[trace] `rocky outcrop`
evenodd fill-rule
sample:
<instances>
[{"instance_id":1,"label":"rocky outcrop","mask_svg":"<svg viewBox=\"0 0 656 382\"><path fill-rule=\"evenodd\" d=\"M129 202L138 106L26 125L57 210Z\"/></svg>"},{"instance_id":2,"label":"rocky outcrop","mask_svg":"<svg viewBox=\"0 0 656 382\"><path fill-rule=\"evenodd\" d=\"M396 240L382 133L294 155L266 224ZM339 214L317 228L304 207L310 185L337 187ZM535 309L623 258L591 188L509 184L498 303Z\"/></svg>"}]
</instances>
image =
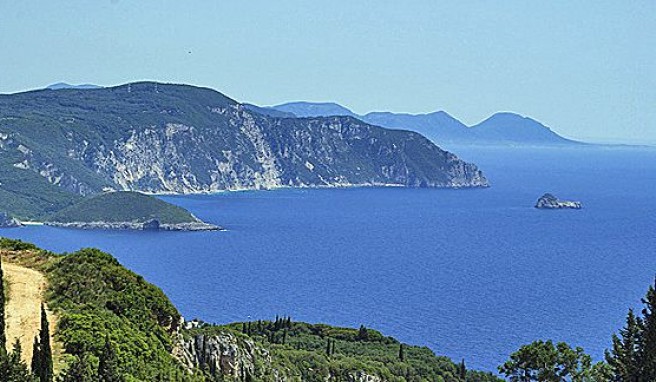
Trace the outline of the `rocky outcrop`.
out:
<instances>
[{"instance_id":1,"label":"rocky outcrop","mask_svg":"<svg viewBox=\"0 0 656 382\"><path fill-rule=\"evenodd\" d=\"M316 187L367 186L444 187L455 188L488 186L488 181L478 168L441 149L418 133L380 128L350 117L280 118L258 113L212 90L180 85L139 83L87 92L70 90L29 92L0 97L0 133L8 139L4 144L15 158L14 165L38 173L49 182L83 195L101 192L107 188L162 193L199 193L223 190L266 189L285 187ZM49 110L35 117L35 111Z\"/></svg>"},{"instance_id":2,"label":"rocky outcrop","mask_svg":"<svg viewBox=\"0 0 656 382\"><path fill-rule=\"evenodd\" d=\"M273 364L272 356L268 350L258 346L251 339L239 337L228 331L223 331L212 335L202 334L190 336L177 335L177 342L174 347L173 354L188 370L202 370L215 377L229 377L242 380L259 380L262 375L272 376L274 381L281 382L300 380L301 376L295 376L289 375L289 370L277 370ZM338 379L333 375L319 375L321 379L327 381L341 380L348 382L384 382L383 378L361 371L353 371ZM182 324L189 328L194 322Z\"/></svg>"},{"instance_id":3,"label":"rocky outcrop","mask_svg":"<svg viewBox=\"0 0 656 382\"><path fill-rule=\"evenodd\" d=\"M22 226L21 222L16 219L11 217L5 212L0 212L0 228L9 228L20 227Z\"/></svg>"},{"instance_id":4,"label":"rocky outcrop","mask_svg":"<svg viewBox=\"0 0 656 382\"><path fill-rule=\"evenodd\" d=\"M222 228L212 224L201 222L190 222L171 224L160 223L154 219L146 222L44 222L45 225L56 227L90 230L94 229L109 230L136 230L159 231L213 231L222 230Z\"/></svg>"},{"instance_id":5,"label":"rocky outcrop","mask_svg":"<svg viewBox=\"0 0 656 382\"><path fill-rule=\"evenodd\" d=\"M271 367L271 357L268 351L256 346L254 342L248 339L238 338L233 334L228 332L223 332L215 335L196 335L185 339L182 335L179 335L178 342L175 347L173 353L189 370L198 369L204 370L212 376L228 376L241 379L248 375L255 376L256 370L256 360Z\"/></svg>"},{"instance_id":6,"label":"rocky outcrop","mask_svg":"<svg viewBox=\"0 0 656 382\"><path fill-rule=\"evenodd\" d=\"M580 202L576 201L559 200L557 197L549 193L547 193L538 199L535 208L542 209L581 209L582 205Z\"/></svg>"}]
</instances>

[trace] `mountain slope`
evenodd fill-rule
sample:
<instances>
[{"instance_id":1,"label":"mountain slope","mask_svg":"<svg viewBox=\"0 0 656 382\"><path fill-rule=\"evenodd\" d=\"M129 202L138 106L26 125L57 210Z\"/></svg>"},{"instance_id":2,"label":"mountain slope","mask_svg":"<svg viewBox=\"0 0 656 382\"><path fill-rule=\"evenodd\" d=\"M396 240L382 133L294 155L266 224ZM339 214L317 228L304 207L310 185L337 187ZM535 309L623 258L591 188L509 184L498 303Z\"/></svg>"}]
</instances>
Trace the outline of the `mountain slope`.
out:
<instances>
[{"instance_id":1,"label":"mountain slope","mask_svg":"<svg viewBox=\"0 0 656 382\"><path fill-rule=\"evenodd\" d=\"M0 96L0 154L10 159L0 164L5 170L19 168L40 176L61 189L81 195L90 195L108 189L182 193L267 188L390 184L417 187L478 187L487 185L487 180L477 168L440 149L418 134L379 128L352 118L276 118L253 111L214 90L184 85L172 85L144 82L110 88L46 90Z\"/></svg>"},{"instance_id":2,"label":"mountain slope","mask_svg":"<svg viewBox=\"0 0 656 382\"><path fill-rule=\"evenodd\" d=\"M351 116L373 125L396 129L403 129L417 132L425 136L437 144L451 143L456 144L507 145L551 145L580 144L580 142L569 140L560 136L544 125L530 118L523 117L513 113L497 113L479 124L472 126L467 126L444 111L425 114L417 114L382 112L373 112L363 115L357 115L341 105L332 103L292 102L271 107L276 110L293 113L299 117L314 116Z\"/></svg>"}]
</instances>

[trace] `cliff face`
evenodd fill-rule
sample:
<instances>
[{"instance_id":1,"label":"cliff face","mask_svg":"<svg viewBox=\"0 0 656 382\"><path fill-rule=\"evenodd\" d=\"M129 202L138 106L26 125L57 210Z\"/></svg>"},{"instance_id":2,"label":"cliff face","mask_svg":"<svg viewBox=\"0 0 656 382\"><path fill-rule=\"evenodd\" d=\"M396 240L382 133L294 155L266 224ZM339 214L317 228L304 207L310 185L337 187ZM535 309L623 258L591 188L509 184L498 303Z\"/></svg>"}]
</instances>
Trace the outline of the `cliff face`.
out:
<instances>
[{"instance_id":1,"label":"cliff face","mask_svg":"<svg viewBox=\"0 0 656 382\"><path fill-rule=\"evenodd\" d=\"M463 162L454 155L440 149L419 134L376 127L350 117L304 118L276 118L260 114L212 90L187 86L138 83L109 89L40 91L0 96L0 150L11 152L13 168L35 172L64 189L84 195L107 189L186 193L265 188L364 185L394 185L414 187L485 187L488 182L475 165Z\"/></svg>"},{"instance_id":2,"label":"cliff face","mask_svg":"<svg viewBox=\"0 0 656 382\"><path fill-rule=\"evenodd\" d=\"M263 376L267 376L266 380L281 382L299 380L301 376L291 375L290 370L279 369L274 364L272 356L269 351L259 346L251 339L238 338L233 334L228 331L213 335L198 335L185 339L180 335L173 351L173 355L189 370L203 370L213 377L230 377L236 380L264 380ZM343 380L347 382L384 382L379 376L369 374L364 371L352 371L344 375L336 376L329 373L320 379L327 381Z\"/></svg>"}]
</instances>

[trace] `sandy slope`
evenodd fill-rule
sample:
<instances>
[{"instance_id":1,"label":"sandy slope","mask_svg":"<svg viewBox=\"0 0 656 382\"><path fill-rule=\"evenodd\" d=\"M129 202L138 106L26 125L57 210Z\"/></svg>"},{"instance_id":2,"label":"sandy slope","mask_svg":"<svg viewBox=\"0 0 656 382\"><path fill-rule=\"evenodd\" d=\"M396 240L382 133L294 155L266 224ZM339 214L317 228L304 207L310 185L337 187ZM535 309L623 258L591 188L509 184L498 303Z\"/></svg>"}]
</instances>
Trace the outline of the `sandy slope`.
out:
<instances>
[{"instance_id":1,"label":"sandy slope","mask_svg":"<svg viewBox=\"0 0 656 382\"><path fill-rule=\"evenodd\" d=\"M32 346L34 337L38 334L40 326L40 307L44 299L43 295L46 288L46 279L42 273L34 270L9 263L3 261L2 265L5 279L9 285L9 298L6 308L7 340L9 350L18 337L22 346L24 360L29 364L32 357ZM48 310L51 337L54 332L56 325L56 317ZM52 337L50 342L54 344ZM54 354L58 352L54 349Z\"/></svg>"}]
</instances>

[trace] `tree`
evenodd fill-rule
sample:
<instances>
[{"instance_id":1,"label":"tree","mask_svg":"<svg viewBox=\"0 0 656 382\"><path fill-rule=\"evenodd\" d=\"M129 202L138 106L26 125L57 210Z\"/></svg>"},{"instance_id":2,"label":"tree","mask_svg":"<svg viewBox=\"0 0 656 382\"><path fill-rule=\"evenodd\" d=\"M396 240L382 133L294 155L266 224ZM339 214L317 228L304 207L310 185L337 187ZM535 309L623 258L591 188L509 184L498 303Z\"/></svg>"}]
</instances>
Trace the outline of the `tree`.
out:
<instances>
[{"instance_id":1,"label":"tree","mask_svg":"<svg viewBox=\"0 0 656 382\"><path fill-rule=\"evenodd\" d=\"M52 352L50 343L49 324L46 311L44 304L41 304L41 328L39 334L39 359L40 367L38 377L41 382L53 382L53 367Z\"/></svg>"},{"instance_id":2,"label":"tree","mask_svg":"<svg viewBox=\"0 0 656 382\"><path fill-rule=\"evenodd\" d=\"M517 352L513 353L508 361L498 368L500 373L504 374L513 382L529 382L533 381L546 382L598 382L594 378L594 374L590 356L584 353L580 347L573 349L567 344L562 342L554 345L552 341L537 341L527 345L522 346Z\"/></svg>"},{"instance_id":3,"label":"tree","mask_svg":"<svg viewBox=\"0 0 656 382\"><path fill-rule=\"evenodd\" d=\"M0 355L0 381L7 382L31 382L32 380L27 367L22 361L22 349L19 340L17 339L13 346L12 353L7 353L6 351Z\"/></svg>"},{"instance_id":4,"label":"tree","mask_svg":"<svg viewBox=\"0 0 656 382\"><path fill-rule=\"evenodd\" d=\"M463 358L461 362L458 366L458 376L459 376L461 380L465 381L466 379L467 370L466 367L464 359Z\"/></svg>"},{"instance_id":5,"label":"tree","mask_svg":"<svg viewBox=\"0 0 656 382\"><path fill-rule=\"evenodd\" d=\"M98 377L89 361L86 350L77 355L66 371L62 377L61 382L94 382L98 381Z\"/></svg>"},{"instance_id":6,"label":"tree","mask_svg":"<svg viewBox=\"0 0 656 382\"><path fill-rule=\"evenodd\" d=\"M118 360L116 353L111 343L109 336L107 335L105 339L105 342L102 353L99 359L98 376L100 382L120 382L123 380L119 371Z\"/></svg>"},{"instance_id":7,"label":"tree","mask_svg":"<svg viewBox=\"0 0 656 382\"><path fill-rule=\"evenodd\" d=\"M1 258L0 261L0 353L6 353L6 340L7 342L6 334L5 311L5 305L6 303L5 298L4 281L4 277Z\"/></svg>"},{"instance_id":8,"label":"tree","mask_svg":"<svg viewBox=\"0 0 656 382\"><path fill-rule=\"evenodd\" d=\"M404 363L405 359L404 345L400 344L399 349L399 360Z\"/></svg>"},{"instance_id":9,"label":"tree","mask_svg":"<svg viewBox=\"0 0 656 382\"><path fill-rule=\"evenodd\" d=\"M642 301L644 305L642 312L642 331L639 343L640 348L639 357L641 371L640 376L640 381L656 381L656 291L654 285L650 286L646 295Z\"/></svg>"},{"instance_id":10,"label":"tree","mask_svg":"<svg viewBox=\"0 0 656 382\"><path fill-rule=\"evenodd\" d=\"M368 329L363 325L361 325L358 331L357 340L362 341L367 341L369 337Z\"/></svg>"},{"instance_id":11,"label":"tree","mask_svg":"<svg viewBox=\"0 0 656 382\"><path fill-rule=\"evenodd\" d=\"M40 348L39 339L38 335L34 338L31 365L30 369L32 373L36 376L40 376L41 364L41 357L40 352L41 352Z\"/></svg>"},{"instance_id":12,"label":"tree","mask_svg":"<svg viewBox=\"0 0 656 382\"><path fill-rule=\"evenodd\" d=\"M640 377L640 355L641 319L635 316L633 310L629 310L626 321L626 326L620 330L620 337L614 334L612 338L612 348L611 352L606 352L605 358L615 377L614 380L621 382L638 382Z\"/></svg>"}]
</instances>

